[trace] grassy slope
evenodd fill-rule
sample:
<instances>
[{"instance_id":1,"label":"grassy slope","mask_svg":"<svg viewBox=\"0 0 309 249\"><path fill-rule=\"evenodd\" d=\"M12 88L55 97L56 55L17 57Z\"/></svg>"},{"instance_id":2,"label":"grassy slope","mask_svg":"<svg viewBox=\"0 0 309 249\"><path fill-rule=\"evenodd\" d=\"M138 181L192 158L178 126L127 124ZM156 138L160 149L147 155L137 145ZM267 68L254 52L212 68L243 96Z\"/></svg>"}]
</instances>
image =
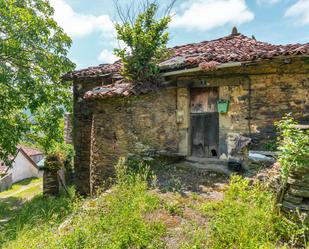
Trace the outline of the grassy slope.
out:
<instances>
[{"instance_id":1,"label":"grassy slope","mask_svg":"<svg viewBox=\"0 0 309 249\"><path fill-rule=\"evenodd\" d=\"M0 220L4 220L8 219L15 213L18 208L20 208L25 201L29 200L42 192L42 179L40 178L29 178L16 183L8 190L0 193Z\"/></svg>"},{"instance_id":2,"label":"grassy slope","mask_svg":"<svg viewBox=\"0 0 309 249\"><path fill-rule=\"evenodd\" d=\"M7 249L14 248L22 249L41 248L65 248L69 249L82 248L109 248L113 249L128 248L240 248L298 248L303 241L301 237L303 230L277 213L273 207L273 196L261 185L249 186L249 182L236 177L233 178L223 200L219 201L211 201L201 196L194 194L184 196L177 193L163 193L147 188L147 184L143 175L125 175L121 173L117 183L110 192L100 195L97 199L87 200L81 200L75 197L71 199L66 197L54 198L45 198L39 196L26 203L16 214L8 224L5 230L0 231L0 246Z\"/></svg>"},{"instance_id":3,"label":"grassy slope","mask_svg":"<svg viewBox=\"0 0 309 249\"><path fill-rule=\"evenodd\" d=\"M37 194L42 186L42 178L29 178L16 183L12 185L12 186L9 190L1 192L0 193L0 199L2 199L8 197L18 197L19 193L20 193L24 190L28 189L28 188L36 186L36 189L33 189L33 194ZM29 194L31 193L28 190Z\"/></svg>"}]
</instances>

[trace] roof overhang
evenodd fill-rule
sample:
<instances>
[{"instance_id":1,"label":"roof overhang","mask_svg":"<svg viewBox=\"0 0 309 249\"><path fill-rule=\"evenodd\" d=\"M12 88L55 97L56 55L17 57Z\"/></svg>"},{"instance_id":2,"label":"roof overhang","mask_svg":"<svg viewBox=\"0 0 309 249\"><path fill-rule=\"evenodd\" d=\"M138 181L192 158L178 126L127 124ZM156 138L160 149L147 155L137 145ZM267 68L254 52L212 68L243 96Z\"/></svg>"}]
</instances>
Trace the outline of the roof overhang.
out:
<instances>
[{"instance_id":1,"label":"roof overhang","mask_svg":"<svg viewBox=\"0 0 309 249\"><path fill-rule=\"evenodd\" d=\"M195 72L206 71L199 67L195 67L193 68L178 70L176 70L163 73L162 74L163 77L174 76L182 74L195 73ZM226 63L220 64L215 67L215 69L229 68L234 67L238 67L243 65L246 63L236 62L229 62L231 63Z\"/></svg>"},{"instance_id":2,"label":"roof overhang","mask_svg":"<svg viewBox=\"0 0 309 249\"><path fill-rule=\"evenodd\" d=\"M210 72L198 66L196 66L196 67L184 69L176 69L171 71L165 72L161 74L164 77L175 76L180 75L193 73L200 72ZM223 63L218 65L213 69L215 70L220 69L237 67L244 66L257 65L255 64L265 62L265 59L260 59L258 60L253 61L233 62ZM278 59L285 60L289 60L292 58L309 58L309 55L291 55L289 56L279 56L274 59ZM287 62L290 63L290 62L291 61Z\"/></svg>"}]
</instances>

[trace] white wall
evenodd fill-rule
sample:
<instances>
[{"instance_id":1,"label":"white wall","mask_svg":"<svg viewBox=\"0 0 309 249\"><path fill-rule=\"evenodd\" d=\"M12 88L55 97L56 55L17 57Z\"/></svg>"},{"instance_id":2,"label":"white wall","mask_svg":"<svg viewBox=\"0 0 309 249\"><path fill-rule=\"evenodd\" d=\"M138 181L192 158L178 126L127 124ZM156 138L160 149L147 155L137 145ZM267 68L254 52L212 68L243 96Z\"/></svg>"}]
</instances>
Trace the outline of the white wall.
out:
<instances>
[{"instance_id":1,"label":"white wall","mask_svg":"<svg viewBox=\"0 0 309 249\"><path fill-rule=\"evenodd\" d=\"M8 171L12 173L12 179L13 183L20 181L27 178L36 177L40 177L40 175L39 171L25 156L21 151L19 151L15 159L11 169Z\"/></svg>"}]
</instances>

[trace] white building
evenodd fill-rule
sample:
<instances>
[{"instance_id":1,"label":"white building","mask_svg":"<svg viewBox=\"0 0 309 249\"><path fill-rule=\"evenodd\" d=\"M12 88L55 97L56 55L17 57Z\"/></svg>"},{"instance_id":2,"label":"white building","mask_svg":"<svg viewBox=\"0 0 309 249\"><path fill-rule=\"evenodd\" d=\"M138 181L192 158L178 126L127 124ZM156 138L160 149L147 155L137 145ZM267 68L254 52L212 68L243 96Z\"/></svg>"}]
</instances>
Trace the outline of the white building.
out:
<instances>
[{"instance_id":1,"label":"white building","mask_svg":"<svg viewBox=\"0 0 309 249\"><path fill-rule=\"evenodd\" d=\"M43 175L43 170L36 164L41 160L42 160L44 156L43 153L35 149L30 148L22 146L18 146L18 150L17 151L11 167L8 167L0 163L0 169L2 173L3 174L8 175L12 174L12 183L14 183L28 178L37 177L42 177Z\"/></svg>"}]
</instances>

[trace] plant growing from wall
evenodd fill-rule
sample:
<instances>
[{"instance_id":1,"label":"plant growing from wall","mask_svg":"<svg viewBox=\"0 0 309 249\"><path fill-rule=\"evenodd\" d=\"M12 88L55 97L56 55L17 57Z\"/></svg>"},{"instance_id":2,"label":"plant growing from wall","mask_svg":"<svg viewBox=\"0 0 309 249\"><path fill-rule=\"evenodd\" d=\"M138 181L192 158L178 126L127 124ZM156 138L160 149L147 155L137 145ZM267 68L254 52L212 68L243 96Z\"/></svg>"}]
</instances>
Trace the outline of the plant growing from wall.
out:
<instances>
[{"instance_id":1,"label":"plant growing from wall","mask_svg":"<svg viewBox=\"0 0 309 249\"><path fill-rule=\"evenodd\" d=\"M53 171L57 172L59 170L64 166L63 159L61 154L56 152L55 152L48 154L45 159L44 168L49 171Z\"/></svg>"},{"instance_id":2,"label":"plant growing from wall","mask_svg":"<svg viewBox=\"0 0 309 249\"><path fill-rule=\"evenodd\" d=\"M128 10L125 15L117 3L116 5L121 22L116 24L117 38L125 44L124 48L115 49L115 55L121 58L123 65L123 69L122 73L126 80L133 82L137 85L141 85L147 83L157 83L159 71L158 62L168 55L166 47L169 38L169 34L167 31L168 25L172 18L167 13L163 18L158 18L158 4L155 2L147 2L143 6L139 14L135 18ZM170 10L172 4L169 7Z\"/></svg>"},{"instance_id":3,"label":"plant growing from wall","mask_svg":"<svg viewBox=\"0 0 309 249\"><path fill-rule=\"evenodd\" d=\"M291 170L302 167L309 167L309 132L304 130L299 129L296 127L297 123L291 116L292 115L287 115L280 121L276 123L277 126L280 133L278 146L279 152L279 156L278 160L281 166L281 173L283 178L287 178Z\"/></svg>"},{"instance_id":4,"label":"plant growing from wall","mask_svg":"<svg viewBox=\"0 0 309 249\"><path fill-rule=\"evenodd\" d=\"M52 195L59 195L59 186L61 185L68 195L70 195L65 183L66 182L58 171L64 168L68 172L72 170L73 165L73 161L74 151L72 146L63 143L59 143L54 145L48 153L45 159L44 166L45 171L44 172L44 185L43 189L45 194Z\"/></svg>"},{"instance_id":5,"label":"plant growing from wall","mask_svg":"<svg viewBox=\"0 0 309 249\"><path fill-rule=\"evenodd\" d=\"M45 164L45 168L49 170L56 171L57 171L63 167L67 170L71 170L73 166L73 162L74 152L73 146L68 144L62 143L56 143L58 144L54 144L50 151L48 153L46 157Z\"/></svg>"},{"instance_id":6,"label":"plant growing from wall","mask_svg":"<svg viewBox=\"0 0 309 249\"><path fill-rule=\"evenodd\" d=\"M301 130L296 127L297 123L291 116L292 115L288 114L279 122L275 123L279 131L280 135L278 139L278 144L279 154L278 161L281 167L281 176L283 180L281 190L278 195L277 198L278 203L281 203L286 190L287 182L289 174L294 170L300 168L305 167L309 167L309 131Z\"/></svg>"}]
</instances>

